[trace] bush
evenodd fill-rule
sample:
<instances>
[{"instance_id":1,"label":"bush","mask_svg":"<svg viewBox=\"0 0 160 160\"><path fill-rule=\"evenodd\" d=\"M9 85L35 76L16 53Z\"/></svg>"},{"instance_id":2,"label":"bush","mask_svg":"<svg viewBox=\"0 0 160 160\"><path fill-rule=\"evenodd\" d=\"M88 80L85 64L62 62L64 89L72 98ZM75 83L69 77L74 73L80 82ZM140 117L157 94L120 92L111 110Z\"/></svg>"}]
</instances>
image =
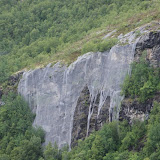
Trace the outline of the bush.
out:
<instances>
[{"instance_id":1,"label":"bush","mask_svg":"<svg viewBox=\"0 0 160 160\"><path fill-rule=\"evenodd\" d=\"M153 156L157 155L157 151L158 153L160 150L160 104L156 102L155 101L154 106L151 112L150 117L148 124L147 140L146 145L144 148L144 151L147 156L150 156L152 153L152 157ZM154 155L153 152L154 152L155 152Z\"/></svg>"},{"instance_id":2,"label":"bush","mask_svg":"<svg viewBox=\"0 0 160 160\"><path fill-rule=\"evenodd\" d=\"M137 62L133 63L132 66L132 72L130 76L128 74L126 77L122 86L122 95L123 93L126 97L137 98L141 102L143 102L149 98L151 98L155 93L155 92L159 90L160 80L160 69L158 68L154 68L150 66L149 65L148 63L143 60L142 59L139 63Z\"/></svg>"},{"instance_id":3,"label":"bush","mask_svg":"<svg viewBox=\"0 0 160 160\"><path fill-rule=\"evenodd\" d=\"M106 51L110 49L115 45L117 44L118 40L119 39L113 38L112 38L108 40L104 40L100 43L99 43L97 47L100 52L102 52Z\"/></svg>"},{"instance_id":4,"label":"bush","mask_svg":"<svg viewBox=\"0 0 160 160\"><path fill-rule=\"evenodd\" d=\"M139 121L135 121L132 127L132 129L129 133L128 131L125 137L122 141L122 143L120 149L121 151L128 150L138 150L140 142L141 141L143 136L144 136L146 132L145 123Z\"/></svg>"}]
</instances>

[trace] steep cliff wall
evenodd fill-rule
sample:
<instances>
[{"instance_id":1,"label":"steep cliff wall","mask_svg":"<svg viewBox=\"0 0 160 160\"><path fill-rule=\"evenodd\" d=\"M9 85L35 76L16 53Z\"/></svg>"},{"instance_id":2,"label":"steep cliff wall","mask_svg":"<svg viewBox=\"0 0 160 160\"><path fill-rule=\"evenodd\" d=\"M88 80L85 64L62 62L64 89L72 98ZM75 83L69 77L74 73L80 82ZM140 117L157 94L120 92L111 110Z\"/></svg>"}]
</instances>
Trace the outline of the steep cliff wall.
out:
<instances>
[{"instance_id":1,"label":"steep cliff wall","mask_svg":"<svg viewBox=\"0 0 160 160\"><path fill-rule=\"evenodd\" d=\"M80 57L73 63L69 67L63 66L59 63L55 64L52 68L50 64L47 67L29 71L24 73L22 78L18 86L18 92L28 101L32 111L36 113L36 117L34 123L35 126L41 126L46 132L45 144L47 144L50 140L53 144L55 140L60 148L65 144L75 146L78 139L83 139L95 130L99 130L104 123L108 121L126 119L130 121L134 118L144 119L152 107L153 100L147 100L151 102L146 105L138 105L138 102L134 101L128 105L129 100L125 99L122 103L122 107L120 109L120 105L123 98L120 94L121 90L120 85L122 84L126 74L131 72L130 64L135 60L138 61L143 51L146 50L147 54L147 60L154 66L159 66L160 58L160 32L151 32L142 27L137 30L124 35L120 35L118 38L122 44L130 43L123 46L115 45L110 51L93 53L91 52ZM137 39L137 32L143 35Z\"/></svg>"},{"instance_id":2,"label":"steep cliff wall","mask_svg":"<svg viewBox=\"0 0 160 160\"><path fill-rule=\"evenodd\" d=\"M77 103L86 86L88 87L87 95L88 99L87 101L88 105L86 111L88 117L84 116L84 119L87 120L84 126L85 129L83 134L86 136L91 132L100 128L104 122L104 121L118 119L120 103L123 97L120 94L120 87L127 73L130 72L130 63L134 60L135 46L136 43L132 43L124 46L114 46L110 51L93 53L88 53L80 57L72 64L68 68L58 63L52 67L49 64L47 67L40 69L32 70L24 73L22 78L19 84L18 89L19 93L28 101L32 111L36 113L36 117L34 123L35 126L41 126L46 132L46 145L50 140L53 144L56 141L59 146L60 147L67 143L71 146L72 134L73 134L76 140L82 136L78 137L80 133L73 133L72 130L75 118L79 116L74 112L80 109L75 108L81 104ZM106 109L107 113L103 113Z\"/></svg>"}]
</instances>

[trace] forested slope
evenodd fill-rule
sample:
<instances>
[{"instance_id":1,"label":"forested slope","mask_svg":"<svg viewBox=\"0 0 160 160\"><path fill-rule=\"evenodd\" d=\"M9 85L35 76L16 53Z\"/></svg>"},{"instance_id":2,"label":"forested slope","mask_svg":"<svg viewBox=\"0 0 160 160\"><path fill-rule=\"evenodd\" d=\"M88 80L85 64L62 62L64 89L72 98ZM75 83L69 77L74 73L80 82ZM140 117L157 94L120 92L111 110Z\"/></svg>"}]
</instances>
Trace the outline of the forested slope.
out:
<instances>
[{"instance_id":1,"label":"forested slope","mask_svg":"<svg viewBox=\"0 0 160 160\"><path fill-rule=\"evenodd\" d=\"M0 25L1 26L0 33L1 40L0 45L0 82L4 82L11 74L20 70L26 67L30 68L31 67L40 66L50 62L54 63L60 60L64 60L65 63L71 63L79 55L84 53L83 46L87 41L95 40L95 43L101 43L101 38L110 31L117 29L117 34L125 32L143 24L159 18L160 7L159 0L154 1L148 0L96 0L95 1L89 0L68 0L64 1L54 0L29 0L21 1L15 0L11 1L1 0L0 4L1 8ZM104 42L102 46L106 46ZM100 50L103 51L105 47Z\"/></svg>"},{"instance_id":2,"label":"forested slope","mask_svg":"<svg viewBox=\"0 0 160 160\"><path fill-rule=\"evenodd\" d=\"M11 93L6 96L3 97L3 101L5 102L5 106L0 106L0 160L29 160L33 159L36 160L40 157L42 156L42 144L44 141L44 133L42 129L40 128L36 128L32 127L32 124L35 116L30 110L26 102L19 96L13 93Z\"/></svg>"}]
</instances>

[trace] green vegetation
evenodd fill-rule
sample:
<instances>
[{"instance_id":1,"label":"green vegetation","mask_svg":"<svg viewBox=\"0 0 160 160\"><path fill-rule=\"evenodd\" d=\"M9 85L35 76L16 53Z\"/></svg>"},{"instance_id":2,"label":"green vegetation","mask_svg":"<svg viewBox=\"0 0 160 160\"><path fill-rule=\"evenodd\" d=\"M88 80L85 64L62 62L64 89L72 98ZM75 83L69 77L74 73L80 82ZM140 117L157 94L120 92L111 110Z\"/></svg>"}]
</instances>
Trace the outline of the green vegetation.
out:
<instances>
[{"instance_id":1,"label":"green vegetation","mask_svg":"<svg viewBox=\"0 0 160 160\"><path fill-rule=\"evenodd\" d=\"M82 54L89 52L96 52L98 51L103 52L108 50L112 48L111 47L117 44L118 40L119 39L113 38L112 38L108 40L94 40L87 43L83 46L81 50Z\"/></svg>"},{"instance_id":2,"label":"green vegetation","mask_svg":"<svg viewBox=\"0 0 160 160\"><path fill-rule=\"evenodd\" d=\"M38 128L33 128L32 125L34 118L34 114L30 110L27 104L21 97L14 94L10 94L6 97L2 97L5 102L5 105L0 107L0 160L66 160L149 160L159 160L160 150L160 104L155 101L149 120L144 122L134 121L132 126L128 125L128 121L118 122L114 122L104 125L101 130L92 134L83 141L79 139L78 145L69 152L69 150L67 146L59 150L56 144L53 147L50 142L43 151L42 144L44 141L44 133L42 129Z\"/></svg>"},{"instance_id":3,"label":"green vegetation","mask_svg":"<svg viewBox=\"0 0 160 160\"><path fill-rule=\"evenodd\" d=\"M10 93L7 97L3 97L3 101L5 102L5 105L0 107L0 160L36 160L40 157L42 156L42 147L41 145L44 141L44 133L42 129L38 128L33 128L32 125L35 116L30 110L28 106L24 100L19 96L14 95L16 94Z\"/></svg>"},{"instance_id":4,"label":"green vegetation","mask_svg":"<svg viewBox=\"0 0 160 160\"><path fill-rule=\"evenodd\" d=\"M124 33L129 31L136 27L156 19L159 19L160 11L160 1L158 0L109 0L68 0L64 1L54 0L13 0L1 0L0 3L1 8L0 13L0 35L1 39L0 46L0 83L4 82L10 75L22 69L45 65L50 62L54 63L62 59L66 64L74 61L77 57L90 49L95 40L100 39L95 43L102 43L97 45L96 50L103 51L110 48L115 43L106 44L110 42L101 41L102 37L116 28L117 32L112 36L114 37L123 32Z\"/></svg>"},{"instance_id":5,"label":"green vegetation","mask_svg":"<svg viewBox=\"0 0 160 160\"><path fill-rule=\"evenodd\" d=\"M155 101L153 109L150 115L150 119L144 122L136 121L132 122L134 123L130 127L126 121L120 122L113 122L109 124L104 125L101 130L92 134L87 138L83 141L80 140L77 147L73 148L69 153L67 150L58 150L56 146L52 147L50 143L46 148L45 155L46 157L50 156L49 160L155 160L160 160L160 104ZM59 158L56 158L56 155L59 155ZM45 160L49 159L45 158L43 159Z\"/></svg>"},{"instance_id":6,"label":"green vegetation","mask_svg":"<svg viewBox=\"0 0 160 160\"><path fill-rule=\"evenodd\" d=\"M145 60L141 59L140 62L134 62L132 65L132 71L131 76L127 75L127 76L122 87L122 92L126 97L131 96L131 98L138 98L139 102L143 102L149 98L151 98L156 92L160 90L160 69L158 68L154 68L148 64Z\"/></svg>"}]
</instances>

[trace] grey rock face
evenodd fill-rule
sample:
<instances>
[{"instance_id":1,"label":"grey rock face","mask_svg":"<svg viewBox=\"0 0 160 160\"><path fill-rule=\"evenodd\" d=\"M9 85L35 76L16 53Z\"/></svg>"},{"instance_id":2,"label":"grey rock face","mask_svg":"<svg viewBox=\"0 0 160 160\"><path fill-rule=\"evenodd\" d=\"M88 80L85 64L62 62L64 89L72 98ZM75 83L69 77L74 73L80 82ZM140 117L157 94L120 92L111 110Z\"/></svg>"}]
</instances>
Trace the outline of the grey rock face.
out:
<instances>
[{"instance_id":1,"label":"grey rock face","mask_svg":"<svg viewBox=\"0 0 160 160\"><path fill-rule=\"evenodd\" d=\"M111 35L117 31L118 30L114 30L110 32L101 39L106 39L110 37Z\"/></svg>"},{"instance_id":2,"label":"grey rock face","mask_svg":"<svg viewBox=\"0 0 160 160\"><path fill-rule=\"evenodd\" d=\"M6 104L4 102L0 100L0 106L2 106Z\"/></svg>"},{"instance_id":3,"label":"grey rock face","mask_svg":"<svg viewBox=\"0 0 160 160\"><path fill-rule=\"evenodd\" d=\"M151 66L156 67L160 67L160 31L155 31L157 32L151 32L141 37L139 41L136 46L135 59L135 60L139 60L139 58L144 50L145 52L146 50L146 59L150 64Z\"/></svg>"},{"instance_id":4,"label":"grey rock face","mask_svg":"<svg viewBox=\"0 0 160 160\"><path fill-rule=\"evenodd\" d=\"M71 141L74 115L76 108L78 100L83 89L87 86L89 91L89 104L87 122L86 134L87 136L92 129L90 123L94 123L94 119L98 120L99 126L102 124L101 119L104 119L102 112L104 112L103 107L108 97L110 102L108 114L109 115L108 119L111 120L118 119L119 113L120 103L123 98L120 94L120 86L124 79L126 74L130 72L130 63L134 60L135 44L132 44L124 46L115 46L108 52L88 53L80 57L73 63L68 67L62 66L58 63L52 67L48 66L42 69L38 69L29 71L24 73L22 78L18 86L18 92L28 101L30 108L31 106L32 111L36 113L36 117L34 123L35 126L41 126L46 132L45 143L47 144L50 140L53 144L56 141L59 147L62 147L65 143L71 144ZM98 94L99 96L99 102L95 104ZM92 108L96 105L95 109Z\"/></svg>"}]
</instances>

